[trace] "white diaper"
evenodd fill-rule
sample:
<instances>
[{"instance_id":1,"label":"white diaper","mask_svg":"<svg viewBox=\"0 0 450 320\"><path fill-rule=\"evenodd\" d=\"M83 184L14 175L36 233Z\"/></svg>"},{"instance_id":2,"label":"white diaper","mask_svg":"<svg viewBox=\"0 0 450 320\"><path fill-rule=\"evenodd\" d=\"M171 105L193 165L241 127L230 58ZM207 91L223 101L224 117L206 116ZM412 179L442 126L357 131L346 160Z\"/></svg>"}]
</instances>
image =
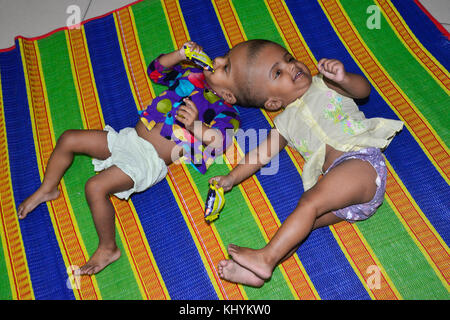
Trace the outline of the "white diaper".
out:
<instances>
[{"instance_id":1,"label":"white diaper","mask_svg":"<svg viewBox=\"0 0 450 320\"><path fill-rule=\"evenodd\" d=\"M134 181L134 185L131 189L114 194L119 198L124 199L128 199L131 194L143 191L160 181L167 175L167 167L165 163L159 156L152 144L139 136L134 128L124 128L118 134L111 126L107 126L103 129L108 132L107 139L111 156L105 160L93 159L92 162L95 171L102 171L114 165L121 169L125 173Z\"/></svg>"}]
</instances>

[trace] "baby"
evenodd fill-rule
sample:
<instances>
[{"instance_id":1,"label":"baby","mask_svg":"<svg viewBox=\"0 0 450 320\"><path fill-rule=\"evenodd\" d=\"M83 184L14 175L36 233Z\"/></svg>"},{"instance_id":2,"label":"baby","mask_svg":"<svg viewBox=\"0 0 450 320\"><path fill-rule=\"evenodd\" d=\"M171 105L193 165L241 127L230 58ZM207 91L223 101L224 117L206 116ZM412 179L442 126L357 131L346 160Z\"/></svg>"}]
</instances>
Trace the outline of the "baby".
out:
<instances>
[{"instance_id":1,"label":"baby","mask_svg":"<svg viewBox=\"0 0 450 320\"><path fill-rule=\"evenodd\" d=\"M346 220L352 222L368 219L381 204L384 198L387 171L384 158L380 150L386 148L394 136L404 126L401 121L378 118L366 119L353 100L369 97L370 83L362 76L347 72L340 61L333 59L321 59L318 63L319 75L312 77L309 69L301 62L296 60L284 47L266 40L254 40L258 49L253 52L255 68L251 68L243 92L247 92L249 103L273 111L285 107L284 111L274 119L275 127L258 147L249 152L228 175L210 178L210 184L214 180L227 191L249 177L266 164L288 144L298 150L305 160L302 176L304 192L295 208L266 246L259 250L241 247L232 244L228 245L228 252L232 259L220 261L218 267L219 276L229 281L259 287L270 278L275 267L293 254L312 230Z\"/></svg>"},{"instance_id":2,"label":"baby","mask_svg":"<svg viewBox=\"0 0 450 320\"><path fill-rule=\"evenodd\" d=\"M61 135L49 159L41 186L18 207L18 218L23 219L41 203L59 198L58 186L65 172L72 163L75 154L84 154L92 157L95 170L101 172L88 180L85 187L86 198L91 211L99 239L98 248L85 265L80 268L80 274L86 275L96 274L121 256L115 241L115 210L108 196L112 194L122 199L128 199L132 193L144 191L163 179L167 173L167 165L183 157L199 171L204 174L216 155L221 153L232 141L231 137L240 125L239 113L233 104L240 103L241 89L237 84L242 82L248 69L245 44L238 45L222 57L217 57L213 62L214 72L182 63L186 58L183 47L187 46L193 51L199 52L203 48L190 40L178 50L160 56L149 64L148 75L154 82L168 86L167 90L153 100L141 114L135 128L125 128L118 133L108 125L104 130L68 130Z\"/></svg>"}]
</instances>

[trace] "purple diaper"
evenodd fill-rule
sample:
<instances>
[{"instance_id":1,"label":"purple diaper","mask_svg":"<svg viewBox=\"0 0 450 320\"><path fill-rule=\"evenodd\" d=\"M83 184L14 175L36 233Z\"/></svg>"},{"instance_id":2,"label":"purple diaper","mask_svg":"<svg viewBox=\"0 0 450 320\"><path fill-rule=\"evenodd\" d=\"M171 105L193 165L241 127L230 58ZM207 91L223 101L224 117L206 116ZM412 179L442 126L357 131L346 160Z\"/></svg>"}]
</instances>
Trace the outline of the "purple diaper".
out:
<instances>
[{"instance_id":1,"label":"purple diaper","mask_svg":"<svg viewBox=\"0 0 450 320\"><path fill-rule=\"evenodd\" d=\"M376 193L372 200L366 203L353 205L334 211L334 214L340 218L348 221L349 222L353 222L367 219L374 214L377 208L383 203L386 184L387 173L387 169L385 164L385 160L381 152L378 148L366 148L358 151L345 153L334 161L324 174L325 175L333 168L344 161L351 159L360 159L368 162L373 166L377 173L376 183L377 187Z\"/></svg>"}]
</instances>

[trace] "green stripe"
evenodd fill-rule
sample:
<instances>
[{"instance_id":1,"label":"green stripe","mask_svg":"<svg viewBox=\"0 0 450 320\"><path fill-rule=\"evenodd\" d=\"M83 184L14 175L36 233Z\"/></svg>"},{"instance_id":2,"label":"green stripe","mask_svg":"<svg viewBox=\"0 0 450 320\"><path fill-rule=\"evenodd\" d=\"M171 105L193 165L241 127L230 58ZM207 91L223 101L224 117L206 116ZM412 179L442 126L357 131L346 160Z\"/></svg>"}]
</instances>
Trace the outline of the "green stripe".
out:
<instances>
[{"instance_id":1,"label":"green stripe","mask_svg":"<svg viewBox=\"0 0 450 320\"><path fill-rule=\"evenodd\" d=\"M450 132L447 127L450 122L450 115L448 111L450 104L448 96L445 92L414 57L409 52L395 34L382 14L380 12L380 29L369 29L366 24L369 16L366 12L368 6L374 5L373 1L369 0L354 1L350 0L343 0L341 3L369 49L370 49L387 72L418 109L445 143L449 145Z\"/></svg>"},{"instance_id":2,"label":"green stripe","mask_svg":"<svg viewBox=\"0 0 450 320\"><path fill-rule=\"evenodd\" d=\"M240 191L236 188L225 196L228 204L221 214L227 218L221 218L215 223L220 236L226 245L232 242L238 244L257 248L265 245L261 232L255 222ZM147 65L161 53L174 51L169 29L166 23L162 24L152 24L147 21L166 21L165 15L160 2L146 2L144 1L137 4L132 7L144 57ZM261 289L245 287L247 294L250 299L293 299L292 295L280 272L277 267L271 280ZM193 177L201 195L206 195L208 188L208 179L213 176L228 173L229 171L226 165L213 164L208 170L208 174L204 175L199 174L195 169L188 165L191 176ZM152 83L155 93L158 94L167 88L163 86ZM243 232L235 232L243 226L245 226ZM240 210L236 211L234 206L239 206ZM230 204L234 204L233 208Z\"/></svg>"},{"instance_id":3,"label":"green stripe","mask_svg":"<svg viewBox=\"0 0 450 320\"><path fill-rule=\"evenodd\" d=\"M7 249L2 247L0 251L0 300L11 300L12 298L11 287L10 289L8 274L6 264L6 258L9 260L9 257L4 256L4 250ZM2 105L1 97L3 97L2 91L1 93L2 88L0 84L0 104L3 109L3 103ZM0 129L4 130L4 127ZM5 134L6 136L6 132L5 130ZM8 174L10 175L9 171ZM2 244L3 246L3 241Z\"/></svg>"},{"instance_id":4,"label":"green stripe","mask_svg":"<svg viewBox=\"0 0 450 320\"><path fill-rule=\"evenodd\" d=\"M8 274L3 247L0 251L0 300L11 300L12 296ZM8 259L9 261L9 256Z\"/></svg>"},{"instance_id":5,"label":"green stripe","mask_svg":"<svg viewBox=\"0 0 450 320\"><path fill-rule=\"evenodd\" d=\"M376 214L366 221L357 222L358 227L369 244L395 286L404 299L449 299L450 295L424 256L403 226L386 200L381 207L377 210Z\"/></svg>"},{"instance_id":6,"label":"green stripe","mask_svg":"<svg viewBox=\"0 0 450 320\"><path fill-rule=\"evenodd\" d=\"M264 1L235 1L233 3L247 38L248 39L263 39L270 40L279 44L285 47L283 40L274 24L265 4Z\"/></svg>"},{"instance_id":7,"label":"green stripe","mask_svg":"<svg viewBox=\"0 0 450 320\"><path fill-rule=\"evenodd\" d=\"M143 1L136 4L131 7L135 20L135 22L139 39L146 66L148 66L151 62L153 60L162 53L168 53L173 51L174 49L169 29L163 9L159 1ZM158 95L168 87L151 82L156 95Z\"/></svg>"},{"instance_id":8,"label":"green stripe","mask_svg":"<svg viewBox=\"0 0 450 320\"><path fill-rule=\"evenodd\" d=\"M225 247L231 243L241 246L258 249L264 247L266 243L263 237L262 232L257 225L239 188L237 186L229 192L225 194L226 203L218 219L214 223ZM292 294L278 266L274 272L270 280L262 288L258 289L246 286L244 287L249 299L293 299ZM195 170L191 165L188 165L190 173L194 179L199 192L202 197L201 201L205 201L209 186L208 181L210 177L228 174L229 170L226 164L214 163L208 170L208 174L202 175Z\"/></svg>"},{"instance_id":9,"label":"green stripe","mask_svg":"<svg viewBox=\"0 0 450 320\"><path fill-rule=\"evenodd\" d=\"M55 138L58 138L66 129L83 129L74 81L72 74L65 36L65 32L58 32L49 37L38 41L41 56L43 72L46 84ZM94 173L90 157L84 156L76 156L73 163L64 176L64 180L83 241L90 256L97 250L98 238L84 194L84 184ZM119 236L117 236L117 244L122 253L122 258L112 264L95 276L103 299L138 299L142 298L137 286L136 281Z\"/></svg>"}]
</instances>

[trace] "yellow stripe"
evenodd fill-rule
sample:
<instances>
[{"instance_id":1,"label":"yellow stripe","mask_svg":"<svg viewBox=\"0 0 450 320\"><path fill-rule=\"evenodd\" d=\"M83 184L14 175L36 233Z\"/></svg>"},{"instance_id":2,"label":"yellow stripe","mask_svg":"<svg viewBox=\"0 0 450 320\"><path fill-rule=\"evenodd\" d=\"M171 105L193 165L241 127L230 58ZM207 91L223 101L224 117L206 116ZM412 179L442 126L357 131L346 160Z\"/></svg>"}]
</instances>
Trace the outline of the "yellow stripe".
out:
<instances>
[{"instance_id":1,"label":"yellow stripe","mask_svg":"<svg viewBox=\"0 0 450 320\"><path fill-rule=\"evenodd\" d=\"M36 53L36 58L37 60L40 79L44 96L44 100L48 123L48 127L50 131L51 144L54 146L55 142L53 127L45 83L45 80L42 71L41 59L39 49L35 40L32 44ZM82 251L82 255L85 260L88 255L79 230L67 192L63 178L60 183L62 193L64 196L71 222L75 233L74 236L77 237L80 247ZM29 85L27 85L27 91L30 116L33 130L33 134L35 141L39 141L34 116L32 96ZM63 241L58 232L54 232L61 249L61 253L66 266L69 268L70 264L67 251L64 248ZM30 83L28 78L26 60L24 52L24 48L23 39L20 39L19 42L22 58L23 67L25 72L26 84ZM41 160L42 155L36 143L35 145L39 172L42 181L44 174L44 165ZM100 291L95 277L91 277L91 281L96 295L100 300L101 296ZM55 213L51 214L50 215L52 223L55 229L59 229L57 221L55 219ZM81 298L79 290L74 287L73 289L75 297ZM50 213L54 211L50 203L46 203ZM76 257L70 257L73 259Z\"/></svg>"},{"instance_id":2,"label":"yellow stripe","mask_svg":"<svg viewBox=\"0 0 450 320\"><path fill-rule=\"evenodd\" d=\"M254 208L251 202L243 188L242 184L239 184L238 186L241 193L245 200L254 220L258 226L263 237L266 243L270 241L261 223L257 213ZM272 206L258 179L253 175L253 179L259 190L260 190L264 200L270 211L272 216L275 221L277 228L281 227L281 223ZM297 253L294 253L292 256L296 262L304 276L308 285L316 298L317 299L321 299L317 291L309 277L303 265L298 257ZM299 300L300 298L292 284L289 278L285 269L280 263L279 268L289 288L295 299ZM243 158L243 153L239 145L235 142L239 158ZM224 154L225 161L229 169L232 170L232 166Z\"/></svg>"},{"instance_id":3,"label":"yellow stripe","mask_svg":"<svg viewBox=\"0 0 450 320\"><path fill-rule=\"evenodd\" d=\"M385 10L385 6L381 4L379 0L374 0L376 4L381 10L380 10L393 31L396 35L398 39L402 42L404 46L417 61L445 92L449 95L450 91L442 82L417 55L408 44L404 41L402 37L388 15ZM447 78L447 82L448 82L450 75L446 69L426 50L420 42L415 36L404 21L400 14L398 12L393 4L388 0L388 5L396 15L399 20L401 21L403 26L408 33L408 34L414 41L415 45L417 45L423 52L442 72Z\"/></svg>"},{"instance_id":4,"label":"yellow stripe","mask_svg":"<svg viewBox=\"0 0 450 320\"><path fill-rule=\"evenodd\" d=\"M266 242L269 242L266 232L259 219L257 214L254 209L241 184L239 188L258 227ZM255 175L253 179L263 198L270 211L271 214L278 228L281 224L267 196ZM302 272L307 283L316 299L321 299L317 291L298 257L296 252L292 256ZM289 288L292 294L296 299L300 299L287 274L283 265L280 265L279 268L285 281ZM243 41L247 39L246 35L236 11L230 0L228 3L232 9L234 16L243 38ZM222 17L217 6L213 0L214 7L216 14L219 19L224 35L228 39L227 25L226 27L222 21ZM236 141L232 140L242 158L243 153ZM223 156L230 170L233 169L232 168L225 154ZM232 42L227 40L230 46ZM264 110L262 114L266 114Z\"/></svg>"},{"instance_id":5,"label":"yellow stripe","mask_svg":"<svg viewBox=\"0 0 450 320\"><path fill-rule=\"evenodd\" d=\"M68 49L70 60L72 72L74 79L80 111L80 114L82 118L84 128L90 128L83 109L83 104L82 89L79 84L77 80L77 72L75 64L75 58L72 53L72 48L70 39L69 30L65 30L66 37L66 41ZM92 77L91 82L92 87L94 96L97 103L97 108L99 109L99 113L101 121L100 127L94 129L104 129L105 125L100 109L100 102L98 95L98 91L96 85L93 71L88 48L84 26L82 26L81 29L82 40L85 54L87 61L90 76Z\"/></svg>"},{"instance_id":6,"label":"yellow stripe","mask_svg":"<svg viewBox=\"0 0 450 320\"><path fill-rule=\"evenodd\" d=\"M345 256L347 260L354 270L357 276L371 298L373 300L377 299L373 292L374 289L370 289L365 278L358 267L353 260L357 257L351 255L346 248L338 234L335 228L330 226L330 229ZM379 260L374 253L371 247L365 239L356 225L352 225L355 231L363 243L365 248L369 253L371 257L382 274L385 280L388 284L390 288L398 299L402 299L401 295L398 291Z\"/></svg>"},{"instance_id":7,"label":"yellow stripe","mask_svg":"<svg viewBox=\"0 0 450 320\"><path fill-rule=\"evenodd\" d=\"M359 236L365 247L368 251L383 275L383 276L388 283L390 287L393 291L396 296L400 299L404 299L403 298L398 290L394 284L379 260L375 254L373 250L367 241L362 234L357 225L353 225L354 228L356 232Z\"/></svg>"},{"instance_id":8,"label":"yellow stripe","mask_svg":"<svg viewBox=\"0 0 450 320\"><path fill-rule=\"evenodd\" d=\"M132 80L131 73L125 52L124 45L120 30L121 30L121 26L119 26L118 19L117 14L118 16L118 12L114 12L113 14L116 30L118 41L119 41L121 54L122 54L123 64L125 67L126 72L128 80L136 106L141 106L142 104L139 99L138 97L138 93L136 91L135 85L132 84L134 83Z\"/></svg>"},{"instance_id":9,"label":"yellow stripe","mask_svg":"<svg viewBox=\"0 0 450 320\"><path fill-rule=\"evenodd\" d=\"M139 220L138 215L134 206L131 200L128 200L128 204L136 222L136 226L139 231L139 235L143 241L144 248L150 259L150 264L153 268L158 281L162 289L165 296L170 300L170 296L153 255L144 232L141 224ZM123 245L125 250L131 267L135 276L137 284L143 298L146 299L149 294L147 293L153 288L144 288L144 284L139 279L143 277L140 271L137 267L136 263L133 263L132 254L128 248L128 245ZM117 217L116 221L117 229L119 232L122 243L127 244L127 239L125 235L122 231L119 221L120 217Z\"/></svg>"},{"instance_id":10,"label":"yellow stripe","mask_svg":"<svg viewBox=\"0 0 450 320\"><path fill-rule=\"evenodd\" d=\"M180 47L182 43L177 43L176 37L173 31L173 26L170 20L169 13L167 10L166 5L176 5L177 13L180 17L184 30L185 39L180 38L179 40L183 42L189 40L189 35L178 1L172 0L161 0L161 2L172 38L173 44L175 50ZM197 248L204 248L199 242L197 237L187 216L187 212L185 211L181 200L171 180L166 176L167 180L185 220L193 239L196 244ZM220 299L225 299L219 287L216 279L212 272L207 259L202 250L198 250L198 251L204 264L204 266L213 285ZM199 193L197 187L185 165L181 160L178 160L182 163L174 165L182 165L185 173L188 178L196 196L200 203L202 199ZM226 251L222 241L213 223L211 228L218 242L222 252L225 253ZM240 292L245 299L249 299L246 294L241 285L238 285ZM169 176L170 174L170 167L169 169Z\"/></svg>"},{"instance_id":11,"label":"yellow stripe","mask_svg":"<svg viewBox=\"0 0 450 320\"><path fill-rule=\"evenodd\" d=\"M77 96L78 105L80 109L80 113L84 129L88 127L84 114L85 113L81 111L83 104L81 97L80 88L77 81L76 80L76 72L74 58L72 53L68 30L64 30L65 34L66 43L68 50L67 50L69 57L69 58L72 74L74 81L74 85Z\"/></svg>"},{"instance_id":12,"label":"yellow stripe","mask_svg":"<svg viewBox=\"0 0 450 320\"><path fill-rule=\"evenodd\" d=\"M0 140L4 147L4 149L0 144L3 160L0 168L6 176L7 183L4 179L1 181L3 185L0 195L0 199L1 219L3 223L0 222L0 234L11 291L13 299L35 299L34 292L32 287L28 265L23 241L18 220L14 197L10 171L10 164L7 140L7 136L4 112L1 77L0 78L0 123L2 130ZM14 235L14 239L7 239L8 235ZM10 222L9 225L13 224L8 228L7 218ZM17 275L20 271L21 276ZM2 226L5 224L6 229ZM12 223L11 219L15 220ZM22 270L17 270L19 268Z\"/></svg>"},{"instance_id":13,"label":"yellow stripe","mask_svg":"<svg viewBox=\"0 0 450 320\"><path fill-rule=\"evenodd\" d=\"M348 46L336 26L334 25L333 20L328 13L322 2L324 0L318 0L319 3L324 13L327 17L340 40L354 60L368 79L376 89L385 101L397 115L401 119L403 120L405 125L411 134L438 171L449 185L450 181L445 172L440 168L419 137L415 133L410 124L405 121L403 117L391 103L384 93L372 79L370 75L366 70L364 66L359 62L358 58L354 55L352 50ZM336 1L336 3L351 26L356 36L364 47L367 52L383 73L390 81L395 88L407 102L419 117L425 124L427 128L431 131L435 138L441 145L447 154L449 154L449 149L426 119L403 91L398 86L390 76L365 43L353 25L350 19L340 3Z\"/></svg>"},{"instance_id":14,"label":"yellow stripe","mask_svg":"<svg viewBox=\"0 0 450 320\"><path fill-rule=\"evenodd\" d=\"M183 44L177 42L176 37L173 31L169 13L167 12L166 3L171 4L175 4L177 8L178 13L180 16L181 22L186 35L186 40L184 41L188 41L190 38L186 24L179 5L178 0L161 0L161 5L164 11L166 19L166 22L169 27L169 29L171 36L174 48L177 49Z\"/></svg>"},{"instance_id":15,"label":"yellow stripe","mask_svg":"<svg viewBox=\"0 0 450 320\"><path fill-rule=\"evenodd\" d=\"M132 71L129 66L124 42L123 41L121 32L122 28L122 24L119 24L120 17L117 11L113 14L115 22L117 35L119 40L122 56L128 79L136 105L138 109L145 104L144 101L139 98L136 89L137 84L132 79ZM147 240L144 233L136 211L131 199L127 201L134 217L140 235L143 240L144 248L149 257L157 278L162 288L164 294L170 299L170 296L166 286L162 278L155 260ZM133 261L132 254L128 248L128 245L123 245L127 254L129 262L135 276L140 291L143 297L146 298L148 289L144 288L142 281L139 280L141 276L136 264ZM118 230L119 230L122 242L126 244L128 242L119 225ZM139 42L138 37L135 37L136 40L141 61L144 61ZM130 7L122 10L128 10L131 16L134 32L136 32L133 15ZM149 84L148 77L145 76L149 88L154 96L153 88ZM145 70L145 66L142 64L142 70ZM116 223L119 223L118 218Z\"/></svg>"},{"instance_id":16,"label":"yellow stripe","mask_svg":"<svg viewBox=\"0 0 450 320\"><path fill-rule=\"evenodd\" d=\"M65 184L64 179L61 179L60 184L62 192L65 196L66 201L69 212L70 219L72 223L75 234L80 244L81 249L85 258L88 257L88 254L81 235L73 210L67 190ZM46 111L47 115L48 115L49 127L51 133L52 143L53 147L55 144L55 140L52 119L51 114L49 108L49 104L46 86L44 77L42 71L42 67L40 53L37 42L33 42L36 52L38 65L38 69L40 73L40 77L42 85L42 88L44 95ZM95 276L91 277L94 288L96 294L99 300L101 298L101 294ZM53 225L56 226L57 224L56 220L54 219L54 215L50 215ZM39 167L41 175L41 179L43 179L43 173L41 170L44 168L40 165ZM78 294L78 289L77 291L75 287L73 290ZM47 203L50 212L51 210L49 203ZM59 238L58 232L54 234ZM67 259L66 266L69 266ZM61 244L62 239L58 239ZM32 106L30 103L30 108ZM63 255L65 255L65 251ZM34 118L33 123L34 125Z\"/></svg>"},{"instance_id":17,"label":"yellow stripe","mask_svg":"<svg viewBox=\"0 0 450 320\"><path fill-rule=\"evenodd\" d=\"M232 13L235 18L240 30L241 30L243 37L244 38L240 40L242 41L247 41L247 37L246 36L243 32L244 29L238 16L232 1L227 1L231 9ZM234 44L233 46L233 42L230 38L228 32L225 32L226 28L222 20L223 19L218 19L219 22L221 27L224 32L223 33L227 42L229 48L230 48L237 44ZM217 1L212 1L213 6L217 16L220 17L219 9L217 6Z\"/></svg>"},{"instance_id":18,"label":"yellow stripe","mask_svg":"<svg viewBox=\"0 0 450 320\"><path fill-rule=\"evenodd\" d=\"M448 248L439 235L428 221L409 193L387 160L386 162L390 173L392 174L400 188L404 193L420 217L429 229L432 234L434 235L444 251L448 253ZM448 289L448 285L441 273L435 265L429 255L420 243L410 228L405 222L401 214L397 210L394 204L388 197L395 195L389 193L389 186L387 186L386 197L392 208L403 224L430 264L436 272L441 280L444 280L444 284ZM351 26L355 34L364 46L371 57L386 76L393 84L398 91L401 92L398 87L389 76L382 66L369 50L359 35L353 25ZM337 34L355 61L359 64L357 59L353 54L350 48L346 44L333 22L321 0L319 0L320 5L330 21ZM409 127L412 134L416 139L437 169L448 183L447 177L436 164L431 156L417 137ZM414 105L408 99L408 102L413 109L419 114L423 121L427 123L428 128L432 131L432 128L418 112ZM351 24L349 18L339 3L340 2L335 2L347 19L349 24ZM433 130L436 137L446 149L448 154L448 149ZM383 94L380 89L379 92L388 103L387 99ZM359 65L361 69L365 72L362 66ZM407 98L402 92L402 94L406 100ZM392 109L397 113L395 109L391 106Z\"/></svg>"},{"instance_id":19,"label":"yellow stripe","mask_svg":"<svg viewBox=\"0 0 450 320\"><path fill-rule=\"evenodd\" d=\"M317 60L315 58L306 42L302 36L291 14L284 1L280 1L291 23L300 42L307 53L306 57L303 51L301 53L306 61L310 61L307 66L313 70L316 71ZM360 273L358 268L353 262L346 248L340 239L333 227L330 228L337 242L358 276L365 287L368 289L366 282ZM267 0L265 0L266 7L272 18L273 22L284 42L286 47L290 48L291 46L286 39L282 30L273 14L270 6ZM291 159L292 162L296 167L301 176L302 171L301 165L304 163L299 163L294 154L295 150L288 147L285 149ZM377 257L360 232L355 227L355 230L359 235L373 261L378 261ZM395 294L399 295L397 290L390 279L387 275L382 266L378 264L379 267ZM274 125L272 118L265 110L263 113L270 125L273 127ZM375 298L371 290L367 290L373 299ZM292 52L297 55L300 53Z\"/></svg>"},{"instance_id":20,"label":"yellow stripe","mask_svg":"<svg viewBox=\"0 0 450 320\"><path fill-rule=\"evenodd\" d=\"M143 69L146 70L147 66L145 62L145 58L142 51L142 47L140 42L140 38L138 35L138 33L134 15L132 8L133 7L129 7L129 12L130 14L133 27L136 36L135 37L137 44L139 54ZM146 76L145 77L147 81L148 86L151 92L152 97L155 97L156 95L149 79L146 74ZM145 105L145 100L144 103Z\"/></svg>"},{"instance_id":21,"label":"yellow stripe","mask_svg":"<svg viewBox=\"0 0 450 320\"><path fill-rule=\"evenodd\" d=\"M92 78L89 84L93 88L91 88L95 93L95 107L86 103L82 103L81 92L82 88L79 86L77 77L81 76L76 73L75 61L70 49L71 47L69 37L66 38L70 54L72 70L76 84L77 94L79 98L80 110L83 120L84 129L103 129L101 128L92 128L91 122L96 127L95 119L98 117L103 128L104 122L97 91L95 84L95 80L93 76L92 68L86 45L86 39L83 31L83 41L85 48L85 56L89 65L89 73ZM147 298L149 295L149 288L144 288L144 279L140 280L141 278L137 269L138 266L133 262L132 254L128 248L128 237L122 232L119 220L120 218L120 212L117 212L118 216L116 220L116 227L119 231L120 238L127 255L131 269L132 269L140 292L143 298ZM138 229L139 234L143 240L144 249L148 255L155 271L156 277L158 280L165 295L170 298L166 287L161 277L153 256L145 237L134 207L130 200L128 204L137 223L135 225ZM94 108L96 111L96 116L90 113L90 108ZM85 114L91 114L92 119L86 118ZM116 205L116 199L113 199L113 204Z\"/></svg>"},{"instance_id":22,"label":"yellow stripe","mask_svg":"<svg viewBox=\"0 0 450 320\"><path fill-rule=\"evenodd\" d=\"M184 208L182 201L179 196L177 189L179 189L178 186L174 186L170 178L166 176L166 180L174 196L184 219L185 223L188 228L192 238L196 245L196 248L199 248L201 250L197 250L201 258L206 271L217 294L220 300L223 300L224 298L218 284L212 271L209 264L208 260L203 251L203 245L200 243L196 233L193 229L193 227L186 214L188 214ZM224 247L222 242L220 239L220 248L224 253ZM192 186L196 184L192 181L192 177L189 175L189 179ZM188 168L183 168L187 174L189 174L187 169ZM217 232L214 227L213 231L216 235ZM175 164L177 165L181 165L185 166L185 164Z\"/></svg>"},{"instance_id":23,"label":"yellow stripe","mask_svg":"<svg viewBox=\"0 0 450 320\"><path fill-rule=\"evenodd\" d=\"M280 2L284 9L287 14L290 21L295 30L295 33L297 37L303 45L305 52L294 52L293 48L289 42L286 38L284 33L281 28L276 18L275 18L268 2L269 0L264 0L267 9L280 36L282 37L285 48L290 48L291 53L298 59L305 63L312 73L313 74L317 73L317 61L314 56L298 28L287 6L284 1L280 1Z\"/></svg>"}]
</instances>

